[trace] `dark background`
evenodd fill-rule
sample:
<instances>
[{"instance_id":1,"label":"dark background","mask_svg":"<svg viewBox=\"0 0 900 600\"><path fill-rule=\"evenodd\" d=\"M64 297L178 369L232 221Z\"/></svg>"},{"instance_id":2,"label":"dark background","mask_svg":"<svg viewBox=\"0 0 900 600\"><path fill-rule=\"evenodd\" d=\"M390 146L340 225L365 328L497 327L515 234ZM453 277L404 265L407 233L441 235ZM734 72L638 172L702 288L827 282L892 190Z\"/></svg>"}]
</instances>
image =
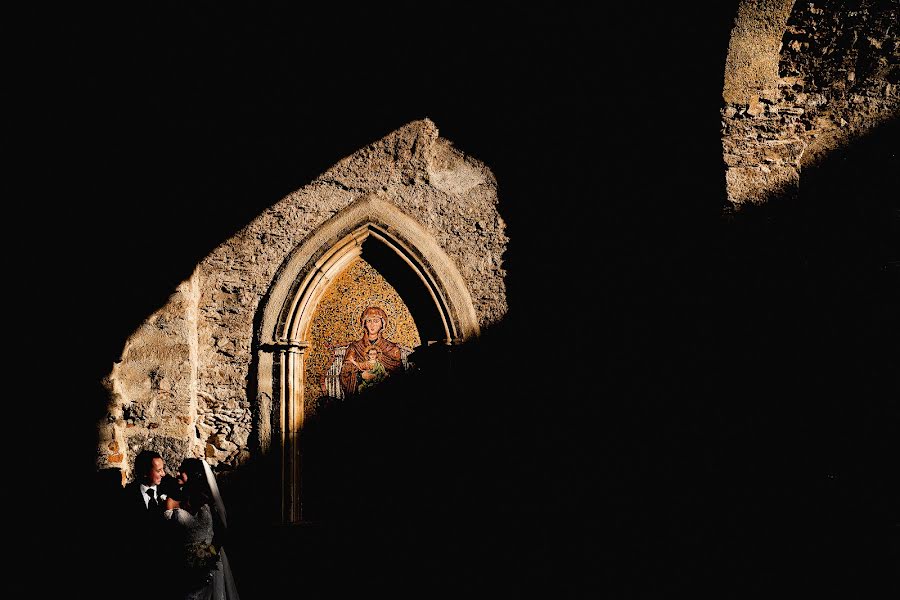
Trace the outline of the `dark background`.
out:
<instances>
[{"instance_id":1,"label":"dark background","mask_svg":"<svg viewBox=\"0 0 900 600\"><path fill-rule=\"evenodd\" d=\"M591 15L548 7L443 5L322 9L226 7L204 1L187 6L85 9L11 16L5 20L10 179L24 184L9 191L7 264L23 288L10 294L31 316L10 324L25 344L26 369L15 374L17 404L25 410L10 423L25 473L13 502L46 528L26 525L19 585L88 589L100 597L130 571L127 534L104 522L104 505L76 489L92 477L96 423L107 400L98 383L120 356L125 339L189 274L200 259L263 210L357 149L418 118L429 117L458 148L486 163L499 179L500 214L508 225L508 319L455 357L452 385L425 378L400 389L384 413L343 410L323 422L348 477L336 505L346 509L330 527L275 528L254 521L252 486L236 483L228 499L236 533L229 551L244 599L277 597L280 589L353 596L361 592L438 597L487 593L510 597L540 589L559 597L587 595L591 586L621 595L706 590L727 597L758 593L789 577L794 590L855 591L898 585L890 575L898 556L897 394L896 349L898 290L897 123L890 123L804 172L801 194L733 215L726 210L719 116L724 64L736 1L700 11L644 6L607 9ZM63 561L78 577L47 578Z\"/></svg>"}]
</instances>

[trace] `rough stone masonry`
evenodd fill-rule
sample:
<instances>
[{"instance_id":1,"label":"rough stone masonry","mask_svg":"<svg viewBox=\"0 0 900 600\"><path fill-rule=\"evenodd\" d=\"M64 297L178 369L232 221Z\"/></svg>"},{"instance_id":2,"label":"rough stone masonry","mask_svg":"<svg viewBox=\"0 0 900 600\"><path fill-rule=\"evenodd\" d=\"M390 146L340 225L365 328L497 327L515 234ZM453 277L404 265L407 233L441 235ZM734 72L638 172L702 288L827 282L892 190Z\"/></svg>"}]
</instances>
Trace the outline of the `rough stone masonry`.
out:
<instances>
[{"instance_id":1,"label":"rough stone masonry","mask_svg":"<svg viewBox=\"0 0 900 600\"><path fill-rule=\"evenodd\" d=\"M276 275L290 253L324 222L364 197L377 192L422 226L436 241L457 267L470 293L480 328L498 322L506 312L503 257L507 241L504 223L497 210L497 182L488 167L454 148L451 142L439 137L436 125L428 119L413 122L345 158L308 185L277 202L203 259L189 279L180 284L165 305L149 317L127 340L121 356L104 382L110 395L107 417L99 426L98 468L119 466L129 476L135 455L144 448L160 451L169 466L178 464L185 456L203 456L220 471L230 470L247 461L255 450L252 435L257 404L271 399L248 398L248 375L253 358L254 318Z\"/></svg>"},{"instance_id":2,"label":"rough stone masonry","mask_svg":"<svg viewBox=\"0 0 900 600\"><path fill-rule=\"evenodd\" d=\"M800 184L801 168L812 165L835 148L845 145L900 113L900 33L897 26L900 15L900 0L855 0L803 2L788 0L744 0L740 6L730 43L723 93L725 104L722 110L723 146L728 197L733 204L762 203L774 195L791 192Z\"/></svg>"}]
</instances>

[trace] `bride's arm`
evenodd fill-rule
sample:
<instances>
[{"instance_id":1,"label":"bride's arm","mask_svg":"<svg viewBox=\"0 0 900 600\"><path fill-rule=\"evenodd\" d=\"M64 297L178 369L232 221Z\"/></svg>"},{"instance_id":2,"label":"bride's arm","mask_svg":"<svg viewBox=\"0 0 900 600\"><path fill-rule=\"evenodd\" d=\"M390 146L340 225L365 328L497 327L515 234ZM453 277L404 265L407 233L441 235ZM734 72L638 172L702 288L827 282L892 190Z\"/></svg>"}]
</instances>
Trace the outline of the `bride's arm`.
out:
<instances>
[{"instance_id":1,"label":"bride's arm","mask_svg":"<svg viewBox=\"0 0 900 600\"><path fill-rule=\"evenodd\" d=\"M179 502L175 500L170 497L169 496L166 500L165 510L171 510L176 508L180 508L180 502Z\"/></svg>"}]
</instances>

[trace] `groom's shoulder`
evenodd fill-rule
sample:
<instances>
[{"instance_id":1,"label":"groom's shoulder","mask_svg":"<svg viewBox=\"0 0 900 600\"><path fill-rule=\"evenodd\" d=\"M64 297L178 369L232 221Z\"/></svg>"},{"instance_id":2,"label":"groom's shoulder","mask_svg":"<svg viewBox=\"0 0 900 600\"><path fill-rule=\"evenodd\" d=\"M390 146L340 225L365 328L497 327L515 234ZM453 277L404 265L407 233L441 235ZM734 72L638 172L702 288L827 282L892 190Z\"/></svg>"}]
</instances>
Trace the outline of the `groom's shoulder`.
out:
<instances>
[{"instance_id":1,"label":"groom's shoulder","mask_svg":"<svg viewBox=\"0 0 900 600\"><path fill-rule=\"evenodd\" d=\"M126 484L122 489L122 496L127 498L128 497L138 495L140 491L140 483L136 481Z\"/></svg>"}]
</instances>

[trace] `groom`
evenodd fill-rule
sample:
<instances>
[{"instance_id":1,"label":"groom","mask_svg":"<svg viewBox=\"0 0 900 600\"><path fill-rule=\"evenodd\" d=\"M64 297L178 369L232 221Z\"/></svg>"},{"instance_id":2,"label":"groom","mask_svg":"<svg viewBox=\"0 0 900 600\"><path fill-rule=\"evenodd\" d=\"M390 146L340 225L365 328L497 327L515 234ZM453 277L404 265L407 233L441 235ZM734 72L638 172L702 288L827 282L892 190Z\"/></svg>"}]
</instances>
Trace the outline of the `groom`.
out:
<instances>
[{"instance_id":1,"label":"groom","mask_svg":"<svg viewBox=\"0 0 900 600\"><path fill-rule=\"evenodd\" d=\"M124 517L126 532L126 546L134 555L134 565L163 565L167 554L165 524L164 516L166 493L165 480L172 478L165 475L165 464L161 456L154 451L144 450L135 458L134 481L124 487L120 514ZM134 590L129 592L130 596L136 598L151 598L159 591L154 588L145 590Z\"/></svg>"},{"instance_id":2,"label":"groom","mask_svg":"<svg viewBox=\"0 0 900 600\"><path fill-rule=\"evenodd\" d=\"M159 454L145 449L136 457L134 470L135 480L124 487L124 508L127 516L137 524L141 523L147 525L162 517L165 495L162 491L162 483L165 476L165 463Z\"/></svg>"}]
</instances>

